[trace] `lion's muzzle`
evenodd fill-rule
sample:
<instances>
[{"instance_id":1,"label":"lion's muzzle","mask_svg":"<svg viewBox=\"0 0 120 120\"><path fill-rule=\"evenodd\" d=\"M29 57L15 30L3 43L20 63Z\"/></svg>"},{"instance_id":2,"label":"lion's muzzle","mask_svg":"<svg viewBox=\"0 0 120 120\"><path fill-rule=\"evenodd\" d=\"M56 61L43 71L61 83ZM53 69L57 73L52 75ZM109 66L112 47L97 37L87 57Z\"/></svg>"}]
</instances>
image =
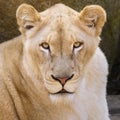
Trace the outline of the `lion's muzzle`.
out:
<instances>
[{"instance_id":1,"label":"lion's muzzle","mask_svg":"<svg viewBox=\"0 0 120 120\"><path fill-rule=\"evenodd\" d=\"M73 73L71 76L61 77L57 77L53 75L51 75L52 78L57 81L61 83L60 84L64 87L64 86L67 81L72 79L74 75Z\"/></svg>"}]
</instances>

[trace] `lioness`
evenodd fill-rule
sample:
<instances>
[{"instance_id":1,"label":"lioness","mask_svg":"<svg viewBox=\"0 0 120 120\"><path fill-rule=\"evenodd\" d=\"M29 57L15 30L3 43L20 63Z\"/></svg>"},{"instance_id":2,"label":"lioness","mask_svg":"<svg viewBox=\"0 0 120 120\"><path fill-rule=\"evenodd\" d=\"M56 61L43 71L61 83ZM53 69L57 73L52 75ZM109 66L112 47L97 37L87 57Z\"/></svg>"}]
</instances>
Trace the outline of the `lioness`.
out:
<instances>
[{"instance_id":1,"label":"lioness","mask_svg":"<svg viewBox=\"0 0 120 120\"><path fill-rule=\"evenodd\" d=\"M93 5L87 6L79 13L68 7L62 4L58 4L40 13L36 9L30 5L26 4L21 4L16 12L17 22L22 35L14 39L4 43L0 45L0 120L109 120L108 110L106 100L106 87L108 70L108 66L105 57L102 52L98 47L100 40L99 36L101 32L103 26L106 20L106 13L103 8L97 5Z\"/></svg>"}]
</instances>

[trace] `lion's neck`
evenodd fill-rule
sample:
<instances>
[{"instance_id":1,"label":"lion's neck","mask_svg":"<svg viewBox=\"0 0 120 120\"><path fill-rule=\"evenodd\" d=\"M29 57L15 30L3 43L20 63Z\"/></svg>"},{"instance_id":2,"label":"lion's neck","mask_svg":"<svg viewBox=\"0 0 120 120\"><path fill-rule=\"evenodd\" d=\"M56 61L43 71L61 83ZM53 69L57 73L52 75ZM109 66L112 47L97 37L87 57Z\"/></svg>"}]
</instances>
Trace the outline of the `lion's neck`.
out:
<instances>
[{"instance_id":1,"label":"lion's neck","mask_svg":"<svg viewBox=\"0 0 120 120\"><path fill-rule=\"evenodd\" d=\"M77 103L72 103L72 102L69 104L65 104L64 101L61 103L57 102L59 103L53 103L49 98L49 96L44 96L46 95L42 96L40 95L37 99L37 96L29 100L31 101L31 102L24 100L25 111L26 111L29 120L39 120L39 119L43 120L47 120L49 117L49 120L62 120L60 119L65 120L81 120L80 115L79 117L79 112L84 113L76 108L78 108L78 104L79 104L77 100Z\"/></svg>"}]
</instances>

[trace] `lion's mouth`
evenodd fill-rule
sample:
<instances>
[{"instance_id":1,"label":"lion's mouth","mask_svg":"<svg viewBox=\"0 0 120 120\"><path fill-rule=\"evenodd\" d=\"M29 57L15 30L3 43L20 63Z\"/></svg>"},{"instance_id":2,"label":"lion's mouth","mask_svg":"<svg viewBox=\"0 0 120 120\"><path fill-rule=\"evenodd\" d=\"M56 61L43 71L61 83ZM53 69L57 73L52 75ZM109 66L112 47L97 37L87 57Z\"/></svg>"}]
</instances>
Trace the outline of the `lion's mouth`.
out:
<instances>
[{"instance_id":1,"label":"lion's mouth","mask_svg":"<svg viewBox=\"0 0 120 120\"><path fill-rule=\"evenodd\" d=\"M52 94L73 94L73 92L70 92L64 89L60 90L59 92L55 93Z\"/></svg>"}]
</instances>

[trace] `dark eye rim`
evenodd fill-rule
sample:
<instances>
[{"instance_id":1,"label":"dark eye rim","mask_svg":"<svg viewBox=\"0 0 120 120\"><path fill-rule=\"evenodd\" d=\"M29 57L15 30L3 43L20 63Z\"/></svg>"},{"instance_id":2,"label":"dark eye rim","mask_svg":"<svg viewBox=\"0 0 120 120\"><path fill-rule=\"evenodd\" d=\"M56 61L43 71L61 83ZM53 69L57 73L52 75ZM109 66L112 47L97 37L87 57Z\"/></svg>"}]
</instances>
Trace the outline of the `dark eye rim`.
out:
<instances>
[{"instance_id":1,"label":"dark eye rim","mask_svg":"<svg viewBox=\"0 0 120 120\"><path fill-rule=\"evenodd\" d=\"M50 50L49 44L46 42L41 43L40 45L43 49ZM47 46L46 48L44 45L45 43Z\"/></svg>"},{"instance_id":2,"label":"dark eye rim","mask_svg":"<svg viewBox=\"0 0 120 120\"><path fill-rule=\"evenodd\" d=\"M78 41L74 43L73 47L74 49L77 48L81 47L83 44L83 42L80 42ZM78 46L75 46L76 43L78 43Z\"/></svg>"},{"instance_id":3,"label":"dark eye rim","mask_svg":"<svg viewBox=\"0 0 120 120\"><path fill-rule=\"evenodd\" d=\"M31 25L26 25L25 28L27 30L29 30L33 28L35 26Z\"/></svg>"}]
</instances>

